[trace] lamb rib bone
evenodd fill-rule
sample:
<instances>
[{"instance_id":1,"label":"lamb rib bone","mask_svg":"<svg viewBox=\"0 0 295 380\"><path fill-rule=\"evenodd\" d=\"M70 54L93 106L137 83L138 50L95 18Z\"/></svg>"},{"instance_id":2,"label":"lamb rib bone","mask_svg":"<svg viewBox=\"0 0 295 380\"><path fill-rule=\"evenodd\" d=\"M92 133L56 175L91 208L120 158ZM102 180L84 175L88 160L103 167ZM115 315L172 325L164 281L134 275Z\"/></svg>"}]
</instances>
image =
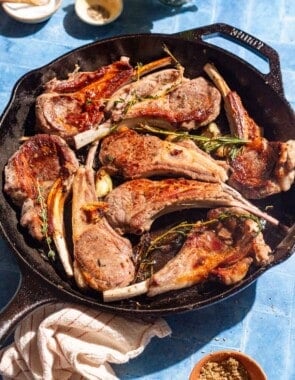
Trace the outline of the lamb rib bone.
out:
<instances>
[{"instance_id":1,"label":"lamb rib bone","mask_svg":"<svg viewBox=\"0 0 295 380\"><path fill-rule=\"evenodd\" d=\"M257 138L261 137L261 131L259 127L249 115L245 109L242 103L240 96L236 92L231 90L223 78L213 64L208 63L204 66L204 70L211 79L218 89L223 97L226 114L229 122L231 133L234 136L248 140L253 140Z\"/></svg>"},{"instance_id":2,"label":"lamb rib bone","mask_svg":"<svg viewBox=\"0 0 295 380\"><path fill-rule=\"evenodd\" d=\"M72 258L67 246L65 230L64 219L64 212L65 202L72 188L73 175L65 180L59 177L55 182L52 187L47 199L48 216L49 232L52 237L54 242L62 264L65 271L68 277L72 277L74 273L73 268Z\"/></svg>"},{"instance_id":3,"label":"lamb rib bone","mask_svg":"<svg viewBox=\"0 0 295 380\"><path fill-rule=\"evenodd\" d=\"M132 298L137 296L142 295L147 293L149 288L150 279L148 279L143 281L124 287L107 290L103 291L102 293L104 302L112 302L125 299Z\"/></svg>"},{"instance_id":4,"label":"lamb rib bone","mask_svg":"<svg viewBox=\"0 0 295 380\"><path fill-rule=\"evenodd\" d=\"M75 147L75 149L79 150L81 148L95 141L99 141L111 133L113 129L112 124L108 121L106 121L98 126L98 127L94 129L90 129L79 133L74 136L73 135L73 140Z\"/></svg>"}]
</instances>

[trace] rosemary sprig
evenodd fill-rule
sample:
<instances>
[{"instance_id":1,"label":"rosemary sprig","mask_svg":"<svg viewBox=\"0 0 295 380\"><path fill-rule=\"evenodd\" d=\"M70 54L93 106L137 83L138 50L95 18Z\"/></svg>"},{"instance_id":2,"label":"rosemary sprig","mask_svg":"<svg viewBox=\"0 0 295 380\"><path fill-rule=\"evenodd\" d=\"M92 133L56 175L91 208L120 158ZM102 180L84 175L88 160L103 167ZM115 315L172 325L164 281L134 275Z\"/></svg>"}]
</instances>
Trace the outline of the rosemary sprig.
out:
<instances>
[{"instance_id":1,"label":"rosemary sprig","mask_svg":"<svg viewBox=\"0 0 295 380\"><path fill-rule=\"evenodd\" d=\"M170 228L150 241L148 245L144 245L141 249L138 254L138 259L139 263L136 276L136 280L143 272L145 279L151 277L153 271L153 267L155 262L149 258L155 250L161 250L167 241L171 244L178 238L182 238L181 246L185 239L193 228L199 228L216 224L216 223L224 221L230 218L235 218L241 221L252 220L256 223L258 227L256 233L256 237L265 227L265 222L254 215L246 213L244 214L236 214L229 211L222 212L217 218L215 218L203 221L198 221L194 223L184 221Z\"/></svg>"},{"instance_id":2,"label":"rosemary sprig","mask_svg":"<svg viewBox=\"0 0 295 380\"><path fill-rule=\"evenodd\" d=\"M41 232L47 245L48 250L47 255L49 259L55 260L55 252L52 248L52 240L48 233L48 219L46 203L44 197L42 193L42 189L37 179L37 191L38 197L37 195L37 200L41 208L40 214L41 222Z\"/></svg>"},{"instance_id":3,"label":"rosemary sprig","mask_svg":"<svg viewBox=\"0 0 295 380\"><path fill-rule=\"evenodd\" d=\"M248 143L248 140L238 138L233 136L229 136L225 135L212 138L205 136L201 135L189 134L188 132L184 132L167 130L145 124L141 124L133 128L139 131L143 131L150 132L156 134L170 136L174 137L176 139L189 139L194 141L198 147L208 153L213 153L222 148L226 154L229 158L234 159L238 153L241 147Z\"/></svg>"}]
</instances>

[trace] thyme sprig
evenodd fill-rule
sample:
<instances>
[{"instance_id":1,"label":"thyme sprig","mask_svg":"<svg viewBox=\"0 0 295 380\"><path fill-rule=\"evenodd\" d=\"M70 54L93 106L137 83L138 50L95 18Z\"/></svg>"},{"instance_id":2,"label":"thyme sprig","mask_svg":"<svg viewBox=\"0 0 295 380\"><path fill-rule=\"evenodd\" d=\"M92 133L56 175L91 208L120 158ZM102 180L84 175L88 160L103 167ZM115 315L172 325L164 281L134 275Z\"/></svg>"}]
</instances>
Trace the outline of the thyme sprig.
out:
<instances>
[{"instance_id":1,"label":"thyme sprig","mask_svg":"<svg viewBox=\"0 0 295 380\"><path fill-rule=\"evenodd\" d=\"M174 240L181 238L182 240L182 245L185 239L193 228L199 228L216 224L216 223L225 221L230 218L235 218L241 221L250 220L254 221L257 225L257 229L255 232L256 237L265 227L265 222L256 216L248 213L242 214L236 214L229 211L224 211L218 215L218 217L203 221L191 222L184 221L172 227L155 237L154 239L150 240L148 245L143 245L138 253L138 267L136 276L136 280L143 272L145 279L151 277L153 273L153 267L156 263L149 257L157 250L162 250L167 243L172 245Z\"/></svg>"},{"instance_id":2,"label":"thyme sprig","mask_svg":"<svg viewBox=\"0 0 295 380\"><path fill-rule=\"evenodd\" d=\"M40 209L41 228L41 232L44 238L48 250L47 255L49 259L55 260L55 252L52 247L52 240L48 233L48 217L46 203L43 193L42 188L37 179L37 195L38 193L37 199L39 206L40 204L41 211Z\"/></svg>"},{"instance_id":3,"label":"thyme sprig","mask_svg":"<svg viewBox=\"0 0 295 380\"><path fill-rule=\"evenodd\" d=\"M145 124L141 124L132 128L142 132L144 131L149 132L156 134L170 136L174 137L176 139L189 139L195 142L198 147L206 152L210 154L215 152L220 149L223 149L226 154L229 158L234 159L242 147L250 141L232 136L225 135L212 138L203 135L189 134L188 132L167 130Z\"/></svg>"},{"instance_id":4,"label":"thyme sprig","mask_svg":"<svg viewBox=\"0 0 295 380\"><path fill-rule=\"evenodd\" d=\"M257 235L264 230L266 225L266 221L263 219L262 219L255 215L249 213L239 214L235 214L229 211L224 211L224 212L220 214L216 220L217 221L223 221L230 218L235 218L241 221L250 220L251 220L257 224L257 226L256 235Z\"/></svg>"}]
</instances>

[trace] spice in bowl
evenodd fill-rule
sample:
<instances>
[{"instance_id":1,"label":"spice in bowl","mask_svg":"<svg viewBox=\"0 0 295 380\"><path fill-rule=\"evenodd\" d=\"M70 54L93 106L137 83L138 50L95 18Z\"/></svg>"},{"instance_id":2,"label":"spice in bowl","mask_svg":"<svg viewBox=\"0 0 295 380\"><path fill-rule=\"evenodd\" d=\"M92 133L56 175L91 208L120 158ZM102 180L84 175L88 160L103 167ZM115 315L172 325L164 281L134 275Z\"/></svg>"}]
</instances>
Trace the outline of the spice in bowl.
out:
<instances>
[{"instance_id":1,"label":"spice in bowl","mask_svg":"<svg viewBox=\"0 0 295 380\"><path fill-rule=\"evenodd\" d=\"M230 351L218 351L207 355L198 362L192 371L189 380L268 380L263 370L256 361L244 354L236 351Z\"/></svg>"},{"instance_id":2,"label":"spice in bowl","mask_svg":"<svg viewBox=\"0 0 295 380\"><path fill-rule=\"evenodd\" d=\"M92 25L101 26L109 23L115 20L119 17L123 10L123 0L75 0L75 11L79 18L83 21L87 23Z\"/></svg>"},{"instance_id":3,"label":"spice in bowl","mask_svg":"<svg viewBox=\"0 0 295 380\"><path fill-rule=\"evenodd\" d=\"M105 22L110 17L110 13L106 8L99 4L92 4L92 6L90 2L88 9L87 7L87 13L89 16L91 18L96 21Z\"/></svg>"},{"instance_id":4,"label":"spice in bowl","mask_svg":"<svg viewBox=\"0 0 295 380\"><path fill-rule=\"evenodd\" d=\"M247 370L245 368L239 361L232 357L223 360L219 362L213 361L209 361L201 368L200 375L200 380L250 380Z\"/></svg>"}]
</instances>

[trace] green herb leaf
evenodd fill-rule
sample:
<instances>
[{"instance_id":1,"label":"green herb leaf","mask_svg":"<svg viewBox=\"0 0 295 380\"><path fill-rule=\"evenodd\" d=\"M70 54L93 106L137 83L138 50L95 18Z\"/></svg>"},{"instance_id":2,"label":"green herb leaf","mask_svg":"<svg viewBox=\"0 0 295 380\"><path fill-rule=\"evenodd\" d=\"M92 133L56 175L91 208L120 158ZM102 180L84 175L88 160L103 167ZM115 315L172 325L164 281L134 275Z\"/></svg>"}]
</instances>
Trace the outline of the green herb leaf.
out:
<instances>
[{"instance_id":1,"label":"green herb leaf","mask_svg":"<svg viewBox=\"0 0 295 380\"><path fill-rule=\"evenodd\" d=\"M195 142L198 147L208 153L213 153L221 148L225 149L225 153L229 158L234 159L242 146L248 143L248 140L230 136L222 136L211 138L206 136L191 134L187 132L183 132L166 130L156 127L150 126L146 124L141 124L133 128L139 131L143 131L161 135L171 136L176 139L189 139Z\"/></svg>"},{"instance_id":2,"label":"green herb leaf","mask_svg":"<svg viewBox=\"0 0 295 380\"><path fill-rule=\"evenodd\" d=\"M52 248L51 243L52 245L52 240L50 236L48 234L48 221L47 208L45 200L43 195L43 191L37 179L37 191L38 197L37 195L37 200L41 208L40 214L41 224L41 232L47 245L48 251L47 255L49 259L55 260L55 252Z\"/></svg>"},{"instance_id":3,"label":"green herb leaf","mask_svg":"<svg viewBox=\"0 0 295 380\"><path fill-rule=\"evenodd\" d=\"M199 228L216 224L216 223L224 221L230 218L234 218L241 221L252 220L257 224L256 236L265 228L265 222L254 215L248 213L242 214L236 214L230 211L226 211L219 214L217 218L192 223L184 221L172 227L156 237L155 238L144 243L138 253L138 264L135 283L138 279L144 273L144 279L150 278L152 276L154 263L150 258L153 252L160 250L167 244L172 244L173 240L180 238L182 239L182 245L192 228Z\"/></svg>"}]
</instances>

